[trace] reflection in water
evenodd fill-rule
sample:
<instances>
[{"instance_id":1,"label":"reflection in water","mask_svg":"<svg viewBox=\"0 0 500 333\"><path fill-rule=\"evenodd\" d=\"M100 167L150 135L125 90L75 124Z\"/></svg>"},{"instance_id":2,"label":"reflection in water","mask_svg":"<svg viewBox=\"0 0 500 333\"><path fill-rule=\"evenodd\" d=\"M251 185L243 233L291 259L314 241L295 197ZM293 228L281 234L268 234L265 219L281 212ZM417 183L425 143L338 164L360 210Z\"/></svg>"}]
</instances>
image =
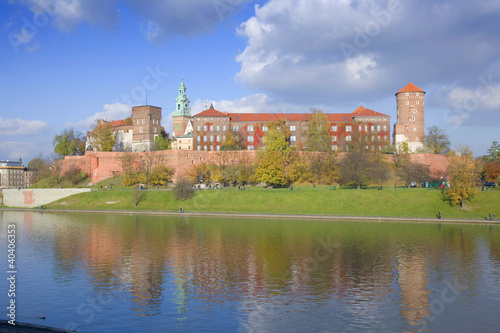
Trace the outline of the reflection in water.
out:
<instances>
[{"instance_id":1,"label":"reflection in water","mask_svg":"<svg viewBox=\"0 0 500 333\"><path fill-rule=\"evenodd\" d=\"M154 329L230 331L368 331L418 331L418 325L431 315L430 305L432 293L439 294L443 281L457 281L477 290L487 280L489 292L498 293L500 278L500 234L485 227L409 224L227 219L175 218L147 216L93 215L0 212L2 226L14 219L25 221L19 223L20 237L32 240L23 244L26 253L37 253L52 272L46 276L46 284L53 283L54 303L62 296L68 301L67 311L48 313L47 318L55 318L54 326L64 327L69 317L84 331L112 331L120 320L128 322L123 332L150 331ZM93 316L82 316L82 300L98 296L101 292L113 293L112 301L97 308ZM428 328L438 325L440 321L461 316L454 313L452 304ZM36 262L25 265L27 279L36 274ZM30 301L40 296L35 292L28 297ZM67 298L68 292L76 296ZM458 331L466 328L458 326Z\"/></svg>"}]
</instances>

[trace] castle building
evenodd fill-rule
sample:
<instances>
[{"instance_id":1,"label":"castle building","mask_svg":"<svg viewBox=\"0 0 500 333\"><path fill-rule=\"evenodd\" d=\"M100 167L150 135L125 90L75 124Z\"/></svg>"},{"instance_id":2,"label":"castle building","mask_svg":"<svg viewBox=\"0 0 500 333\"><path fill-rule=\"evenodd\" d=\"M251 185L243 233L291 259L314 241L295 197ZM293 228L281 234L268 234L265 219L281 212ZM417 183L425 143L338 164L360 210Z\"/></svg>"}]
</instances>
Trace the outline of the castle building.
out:
<instances>
[{"instance_id":1,"label":"castle building","mask_svg":"<svg viewBox=\"0 0 500 333\"><path fill-rule=\"evenodd\" d=\"M98 129L103 126L109 126L116 139L113 151L130 151L137 152L152 151L154 148L154 140L161 132L161 108L153 106L148 105L132 107L132 112L131 117L125 120L107 121L99 120L97 126L91 131L87 132L86 150L98 150L95 146L95 134Z\"/></svg>"},{"instance_id":2,"label":"castle building","mask_svg":"<svg viewBox=\"0 0 500 333\"><path fill-rule=\"evenodd\" d=\"M211 105L209 109L203 111L193 116L193 149L203 151L219 151L229 135L239 137L240 149L254 150L264 146L263 137L268 129L267 124L271 121L284 120L290 133L289 144L300 150L307 149L307 125L313 114L306 113L231 113L218 111ZM390 143L390 116L360 106L351 113L341 113L325 114L330 122L330 133L332 140L332 150L338 150L343 151L347 150L351 142L362 136L366 145L365 149L378 150Z\"/></svg>"},{"instance_id":3,"label":"castle building","mask_svg":"<svg viewBox=\"0 0 500 333\"><path fill-rule=\"evenodd\" d=\"M424 117L424 104L425 92L412 83L410 81L406 86L396 93L397 107L397 123L394 124L393 141L396 148L399 151L403 150L405 145L407 144L408 151L411 153L416 152L423 144L425 132Z\"/></svg>"}]
</instances>

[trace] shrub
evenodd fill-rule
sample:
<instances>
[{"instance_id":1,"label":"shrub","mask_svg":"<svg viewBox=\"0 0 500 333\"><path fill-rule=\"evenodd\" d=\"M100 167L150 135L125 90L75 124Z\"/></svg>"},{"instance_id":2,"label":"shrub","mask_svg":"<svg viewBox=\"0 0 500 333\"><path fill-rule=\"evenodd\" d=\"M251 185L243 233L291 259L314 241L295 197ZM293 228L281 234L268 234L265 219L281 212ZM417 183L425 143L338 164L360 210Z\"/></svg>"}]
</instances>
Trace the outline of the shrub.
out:
<instances>
[{"instance_id":1,"label":"shrub","mask_svg":"<svg viewBox=\"0 0 500 333\"><path fill-rule=\"evenodd\" d=\"M174 197L178 200L186 200L192 198L194 195L193 185L192 182L187 179L183 178L182 178L178 180L173 189Z\"/></svg>"}]
</instances>

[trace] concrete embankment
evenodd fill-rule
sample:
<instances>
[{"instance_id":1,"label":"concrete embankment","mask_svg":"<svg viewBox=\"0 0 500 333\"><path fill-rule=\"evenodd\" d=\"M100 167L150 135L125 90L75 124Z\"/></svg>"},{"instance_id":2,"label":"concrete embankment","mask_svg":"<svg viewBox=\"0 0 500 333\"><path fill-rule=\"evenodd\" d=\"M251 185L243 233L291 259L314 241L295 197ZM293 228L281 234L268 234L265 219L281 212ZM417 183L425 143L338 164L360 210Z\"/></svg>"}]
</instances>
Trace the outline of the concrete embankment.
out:
<instances>
[{"instance_id":1,"label":"concrete embankment","mask_svg":"<svg viewBox=\"0 0 500 333\"><path fill-rule=\"evenodd\" d=\"M3 205L10 207L16 207L29 208L38 207L72 195L91 191L91 189L66 188L62 189L2 189L3 197Z\"/></svg>"},{"instance_id":2,"label":"concrete embankment","mask_svg":"<svg viewBox=\"0 0 500 333\"><path fill-rule=\"evenodd\" d=\"M321 215L279 214L240 213L193 212L187 212L149 211L121 210L81 210L59 209L48 209L40 210L7 208L0 208L0 212L5 211L40 212L47 213L79 213L98 214L145 215L191 217L203 217L236 218L271 219L285 219L294 220L298 219L319 220L346 221L395 222L424 223L433 223L437 224L442 223L458 224L462 223L467 224L481 224L485 225L500 224L500 220L464 219L445 219L429 218L407 217L388 217L366 216Z\"/></svg>"}]
</instances>

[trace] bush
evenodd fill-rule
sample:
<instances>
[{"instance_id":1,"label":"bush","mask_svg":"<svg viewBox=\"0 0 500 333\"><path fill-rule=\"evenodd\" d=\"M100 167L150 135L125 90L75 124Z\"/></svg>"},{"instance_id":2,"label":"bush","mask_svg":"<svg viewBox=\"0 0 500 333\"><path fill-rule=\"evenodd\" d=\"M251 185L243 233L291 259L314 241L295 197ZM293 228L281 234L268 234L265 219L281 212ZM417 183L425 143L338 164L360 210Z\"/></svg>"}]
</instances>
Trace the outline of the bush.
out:
<instances>
[{"instance_id":1,"label":"bush","mask_svg":"<svg viewBox=\"0 0 500 333\"><path fill-rule=\"evenodd\" d=\"M85 173L83 173L75 166L71 166L64 174L64 178L68 181L74 186L76 185L85 179Z\"/></svg>"},{"instance_id":2,"label":"bush","mask_svg":"<svg viewBox=\"0 0 500 333\"><path fill-rule=\"evenodd\" d=\"M192 198L194 195L193 185L191 181L187 180L188 179L180 178L173 189L174 196L177 200L181 200L183 201Z\"/></svg>"}]
</instances>

